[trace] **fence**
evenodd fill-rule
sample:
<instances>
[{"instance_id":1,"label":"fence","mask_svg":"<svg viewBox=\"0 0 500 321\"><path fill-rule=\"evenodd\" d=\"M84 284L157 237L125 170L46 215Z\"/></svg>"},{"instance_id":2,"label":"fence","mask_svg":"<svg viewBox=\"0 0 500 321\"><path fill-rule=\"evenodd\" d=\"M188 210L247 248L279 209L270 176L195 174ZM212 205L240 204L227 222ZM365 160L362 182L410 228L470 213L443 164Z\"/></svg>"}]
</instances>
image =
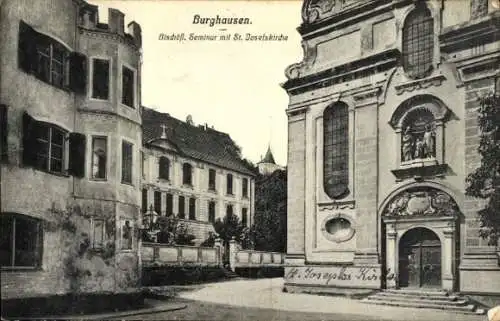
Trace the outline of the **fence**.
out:
<instances>
[{"instance_id":1,"label":"fence","mask_svg":"<svg viewBox=\"0 0 500 321\"><path fill-rule=\"evenodd\" d=\"M206 247L186 246L172 245L157 243L149 243L143 242L141 250L141 258L144 267L149 267L167 265L192 265L215 266L222 266L221 248L219 244L214 247Z\"/></svg>"},{"instance_id":2,"label":"fence","mask_svg":"<svg viewBox=\"0 0 500 321\"><path fill-rule=\"evenodd\" d=\"M267 252L263 251L247 250L241 249L239 245L236 241L232 240L229 246L229 261L232 272L239 268L251 268L274 267L283 267L284 261L285 253L275 252Z\"/></svg>"}]
</instances>

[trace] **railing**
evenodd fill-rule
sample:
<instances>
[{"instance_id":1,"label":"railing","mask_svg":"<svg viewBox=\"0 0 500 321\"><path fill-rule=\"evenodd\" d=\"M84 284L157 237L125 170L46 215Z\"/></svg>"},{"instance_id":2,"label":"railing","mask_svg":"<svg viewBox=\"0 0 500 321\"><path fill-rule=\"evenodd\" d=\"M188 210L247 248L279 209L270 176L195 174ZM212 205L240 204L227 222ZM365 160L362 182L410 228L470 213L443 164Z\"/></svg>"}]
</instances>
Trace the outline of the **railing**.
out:
<instances>
[{"instance_id":1,"label":"railing","mask_svg":"<svg viewBox=\"0 0 500 321\"><path fill-rule=\"evenodd\" d=\"M141 258L144 267L154 267L170 265L191 265L214 266L219 266L222 264L220 247L206 247L186 246L172 245L157 243L149 243L143 242L141 250Z\"/></svg>"},{"instance_id":2,"label":"railing","mask_svg":"<svg viewBox=\"0 0 500 321\"><path fill-rule=\"evenodd\" d=\"M235 271L236 268L251 268L274 267L280 267L284 266L285 253L275 252L267 252L263 251L247 250L241 249L240 245L234 240L231 240L229 246L229 258L231 270Z\"/></svg>"},{"instance_id":3,"label":"railing","mask_svg":"<svg viewBox=\"0 0 500 321\"><path fill-rule=\"evenodd\" d=\"M276 266L280 266L284 264L284 258L285 254L277 252L269 252L246 250L241 250L236 253L235 263L235 267L245 267Z\"/></svg>"}]
</instances>

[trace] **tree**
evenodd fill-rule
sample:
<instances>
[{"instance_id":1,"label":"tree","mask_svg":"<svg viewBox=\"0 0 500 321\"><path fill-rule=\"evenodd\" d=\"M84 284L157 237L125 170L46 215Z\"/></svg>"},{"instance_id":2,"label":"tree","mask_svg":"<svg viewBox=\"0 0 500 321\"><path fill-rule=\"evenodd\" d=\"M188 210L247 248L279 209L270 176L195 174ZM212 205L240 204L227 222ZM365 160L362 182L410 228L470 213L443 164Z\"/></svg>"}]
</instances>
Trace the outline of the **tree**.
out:
<instances>
[{"instance_id":1,"label":"tree","mask_svg":"<svg viewBox=\"0 0 500 321\"><path fill-rule=\"evenodd\" d=\"M266 176L259 176L256 181L255 195L255 212L254 223L251 229L251 233L257 250L282 252L286 251L287 217L287 174L285 170L276 170L273 174Z\"/></svg>"},{"instance_id":2,"label":"tree","mask_svg":"<svg viewBox=\"0 0 500 321\"><path fill-rule=\"evenodd\" d=\"M157 235L157 239L159 243L162 243L178 245L194 245L194 241L196 238L196 236L190 233L189 229L186 224L180 222L177 216L171 215L173 216L159 216L155 224L155 228L158 228L159 232ZM146 233L143 237L143 241L151 241Z\"/></svg>"},{"instance_id":3,"label":"tree","mask_svg":"<svg viewBox=\"0 0 500 321\"><path fill-rule=\"evenodd\" d=\"M245 238L244 231L245 233L245 228L239 219L238 216L232 213L228 213L222 220L219 217L214 223L214 227L215 231L219 236L222 240L225 245L229 244L229 241L234 238L237 242L241 243L241 241Z\"/></svg>"},{"instance_id":4,"label":"tree","mask_svg":"<svg viewBox=\"0 0 500 321\"><path fill-rule=\"evenodd\" d=\"M487 239L490 245L497 245L500 237L500 127L500 96L498 92L489 94L481 99L478 117L478 123L480 130L480 139L478 151L481 157L481 164L473 173L469 174L466 180L467 184L466 195L481 198L487 200L486 206L478 212L480 224L480 235L483 239Z\"/></svg>"}]
</instances>

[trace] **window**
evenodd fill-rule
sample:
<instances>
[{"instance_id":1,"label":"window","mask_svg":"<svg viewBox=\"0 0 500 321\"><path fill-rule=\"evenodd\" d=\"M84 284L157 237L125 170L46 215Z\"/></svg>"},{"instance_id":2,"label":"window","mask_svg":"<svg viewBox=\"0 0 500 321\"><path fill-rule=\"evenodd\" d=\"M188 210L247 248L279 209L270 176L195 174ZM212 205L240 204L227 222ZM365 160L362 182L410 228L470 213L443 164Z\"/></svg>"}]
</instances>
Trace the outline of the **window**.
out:
<instances>
[{"instance_id":1,"label":"window","mask_svg":"<svg viewBox=\"0 0 500 321\"><path fill-rule=\"evenodd\" d=\"M104 59L100 59L94 58L92 61L92 92L91 97L96 99L107 100L109 99L109 84L110 76L109 78L110 69L110 65L109 60Z\"/></svg>"},{"instance_id":2,"label":"window","mask_svg":"<svg viewBox=\"0 0 500 321\"><path fill-rule=\"evenodd\" d=\"M406 19L403 29L403 68L410 78L421 78L428 75L432 68L434 44L434 32L433 28L434 22L429 9L425 7L422 3L418 8L411 12Z\"/></svg>"},{"instance_id":3,"label":"window","mask_svg":"<svg viewBox=\"0 0 500 321\"><path fill-rule=\"evenodd\" d=\"M341 217L328 217L323 223L322 231L324 236L331 241L338 243L343 242L350 240L353 236L355 232L351 225L351 222L347 218Z\"/></svg>"},{"instance_id":4,"label":"window","mask_svg":"<svg viewBox=\"0 0 500 321\"><path fill-rule=\"evenodd\" d=\"M169 193L167 193L166 196L166 214L167 216L171 216L173 213L173 195Z\"/></svg>"},{"instance_id":5,"label":"window","mask_svg":"<svg viewBox=\"0 0 500 321\"><path fill-rule=\"evenodd\" d=\"M324 111L324 152L323 156L324 176L324 188L327 195L331 198L343 198L348 192L348 154L349 150L348 145L348 106L342 102L328 107Z\"/></svg>"},{"instance_id":6,"label":"window","mask_svg":"<svg viewBox=\"0 0 500 321\"><path fill-rule=\"evenodd\" d=\"M246 208L242 208L242 225L246 227L247 225L248 227L248 209Z\"/></svg>"},{"instance_id":7,"label":"window","mask_svg":"<svg viewBox=\"0 0 500 321\"><path fill-rule=\"evenodd\" d=\"M167 157L160 157L159 160L159 178L162 179L168 180L169 178L170 161L169 160Z\"/></svg>"},{"instance_id":8,"label":"window","mask_svg":"<svg viewBox=\"0 0 500 321\"><path fill-rule=\"evenodd\" d=\"M2 267L40 267L42 263L42 256L43 236L41 224L39 220L22 215L15 215L3 213L0 216L1 227L0 240L0 258Z\"/></svg>"},{"instance_id":9,"label":"window","mask_svg":"<svg viewBox=\"0 0 500 321\"><path fill-rule=\"evenodd\" d=\"M226 215L229 216L233 215L233 205L230 204L226 206Z\"/></svg>"},{"instance_id":10,"label":"window","mask_svg":"<svg viewBox=\"0 0 500 321\"><path fill-rule=\"evenodd\" d=\"M67 132L53 124L35 121L30 115L25 112L22 118L23 143L22 152L23 165L56 174L65 174L66 144L66 140ZM77 177L83 177L85 171L86 139L85 135L78 133L69 133L69 152L68 173Z\"/></svg>"},{"instance_id":11,"label":"window","mask_svg":"<svg viewBox=\"0 0 500 321\"><path fill-rule=\"evenodd\" d=\"M97 250L102 249L104 245L105 231L105 224L104 220L100 219L92 219L92 240L91 244L92 248Z\"/></svg>"},{"instance_id":12,"label":"window","mask_svg":"<svg viewBox=\"0 0 500 321\"><path fill-rule=\"evenodd\" d=\"M130 107L134 107L135 106L134 101L134 90L135 84L134 75L134 71L124 66L122 68L122 103Z\"/></svg>"},{"instance_id":13,"label":"window","mask_svg":"<svg viewBox=\"0 0 500 321\"><path fill-rule=\"evenodd\" d=\"M146 157L145 153L141 151L141 168L142 178L146 179Z\"/></svg>"},{"instance_id":14,"label":"window","mask_svg":"<svg viewBox=\"0 0 500 321\"><path fill-rule=\"evenodd\" d=\"M106 179L107 149L107 137L93 137L92 142L92 178L97 179Z\"/></svg>"},{"instance_id":15,"label":"window","mask_svg":"<svg viewBox=\"0 0 500 321\"><path fill-rule=\"evenodd\" d=\"M154 194L154 210L158 215L162 215L161 206L161 192L159 191L155 191Z\"/></svg>"},{"instance_id":16,"label":"window","mask_svg":"<svg viewBox=\"0 0 500 321\"><path fill-rule=\"evenodd\" d=\"M26 72L33 75L39 79L54 86L61 88L70 89L79 93L84 93L86 89L86 60L86 56L75 52L71 52L63 45L54 39L37 32L30 26L23 21L20 21L19 28L18 55L18 64L21 69Z\"/></svg>"},{"instance_id":17,"label":"window","mask_svg":"<svg viewBox=\"0 0 500 321\"><path fill-rule=\"evenodd\" d=\"M434 158L436 156L435 121L433 114L426 109L418 108L408 113L403 122L403 132L401 138L401 158L403 162L406 162L418 159Z\"/></svg>"},{"instance_id":18,"label":"window","mask_svg":"<svg viewBox=\"0 0 500 321\"><path fill-rule=\"evenodd\" d=\"M121 250L131 250L133 246L133 225L132 220L128 219L120 219L121 236L120 245Z\"/></svg>"},{"instance_id":19,"label":"window","mask_svg":"<svg viewBox=\"0 0 500 321\"><path fill-rule=\"evenodd\" d=\"M231 174L227 174L227 193L228 195L232 195L233 193L233 175Z\"/></svg>"},{"instance_id":20,"label":"window","mask_svg":"<svg viewBox=\"0 0 500 321\"><path fill-rule=\"evenodd\" d=\"M188 163L184 163L183 166L183 184L188 185L192 185L192 165Z\"/></svg>"},{"instance_id":21,"label":"window","mask_svg":"<svg viewBox=\"0 0 500 321\"><path fill-rule=\"evenodd\" d=\"M146 189L142 189L142 212L145 213L148 211L148 190Z\"/></svg>"},{"instance_id":22,"label":"window","mask_svg":"<svg viewBox=\"0 0 500 321\"><path fill-rule=\"evenodd\" d=\"M212 223L216 222L215 221L215 202L211 201L209 201L208 206L208 221Z\"/></svg>"},{"instance_id":23,"label":"window","mask_svg":"<svg viewBox=\"0 0 500 321\"><path fill-rule=\"evenodd\" d=\"M209 169L209 178L208 189L214 191L216 190L216 170L212 169Z\"/></svg>"},{"instance_id":24,"label":"window","mask_svg":"<svg viewBox=\"0 0 500 321\"><path fill-rule=\"evenodd\" d=\"M189 201L189 219L192 220L196 220L196 199L194 198L190 198Z\"/></svg>"},{"instance_id":25,"label":"window","mask_svg":"<svg viewBox=\"0 0 500 321\"><path fill-rule=\"evenodd\" d=\"M8 140L8 136L7 123L8 125L7 116L7 106L3 105L0 105L0 161L8 162L8 153L7 148Z\"/></svg>"},{"instance_id":26,"label":"window","mask_svg":"<svg viewBox=\"0 0 500 321\"><path fill-rule=\"evenodd\" d=\"M179 218L185 218L185 197L183 196L179 196L178 213Z\"/></svg>"},{"instance_id":27,"label":"window","mask_svg":"<svg viewBox=\"0 0 500 321\"><path fill-rule=\"evenodd\" d=\"M248 180L247 178L243 178L242 181L242 196L244 197L248 197Z\"/></svg>"},{"instance_id":28,"label":"window","mask_svg":"<svg viewBox=\"0 0 500 321\"><path fill-rule=\"evenodd\" d=\"M42 80L58 87L62 87L65 85L66 63L67 57L69 53L64 47L48 37L39 36L36 46L37 56L37 67L35 71L38 78Z\"/></svg>"},{"instance_id":29,"label":"window","mask_svg":"<svg viewBox=\"0 0 500 321\"><path fill-rule=\"evenodd\" d=\"M122 141L122 183L126 183L131 184L132 182L132 160L133 152L132 154L133 145L124 141L123 143Z\"/></svg>"},{"instance_id":30,"label":"window","mask_svg":"<svg viewBox=\"0 0 500 321\"><path fill-rule=\"evenodd\" d=\"M66 133L62 130L51 124L36 122L33 129L34 139L34 146L27 146L24 148L34 148L33 152L36 156L34 167L41 170L56 173L63 173L64 167L64 155L65 149L64 142Z\"/></svg>"}]
</instances>

